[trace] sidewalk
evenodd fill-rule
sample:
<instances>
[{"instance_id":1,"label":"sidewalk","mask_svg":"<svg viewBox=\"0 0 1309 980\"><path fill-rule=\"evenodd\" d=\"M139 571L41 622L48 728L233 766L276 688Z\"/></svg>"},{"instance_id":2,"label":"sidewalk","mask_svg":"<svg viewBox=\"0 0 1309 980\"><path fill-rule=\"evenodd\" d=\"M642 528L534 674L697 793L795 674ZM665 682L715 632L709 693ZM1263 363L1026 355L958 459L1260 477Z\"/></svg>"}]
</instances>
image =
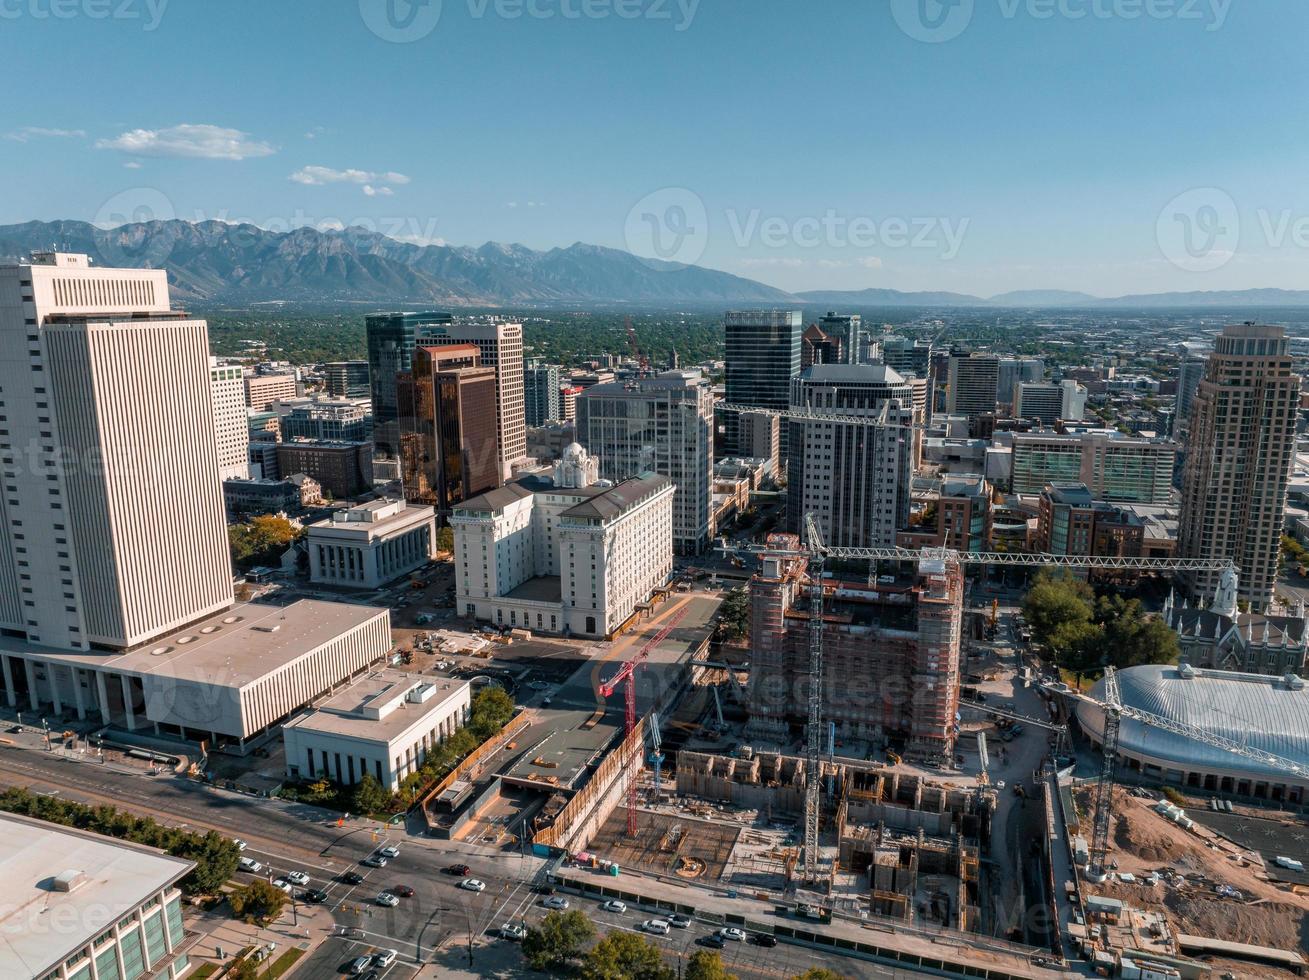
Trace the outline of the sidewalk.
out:
<instances>
[{"instance_id":1,"label":"sidewalk","mask_svg":"<svg viewBox=\"0 0 1309 980\"><path fill-rule=\"evenodd\" d=\"M268 961L272 962L291 948L301 948L306 957L336 930L330 910L323 907L301 905L295 916L289 907L278 921L266 927L260 927L217 913L203 913L188 924L202 935L189 954L193 964L208 963L220 966L249 946L277 944ZM224 956L217 955L220 948Z\"/></svg>"}]
</instances>

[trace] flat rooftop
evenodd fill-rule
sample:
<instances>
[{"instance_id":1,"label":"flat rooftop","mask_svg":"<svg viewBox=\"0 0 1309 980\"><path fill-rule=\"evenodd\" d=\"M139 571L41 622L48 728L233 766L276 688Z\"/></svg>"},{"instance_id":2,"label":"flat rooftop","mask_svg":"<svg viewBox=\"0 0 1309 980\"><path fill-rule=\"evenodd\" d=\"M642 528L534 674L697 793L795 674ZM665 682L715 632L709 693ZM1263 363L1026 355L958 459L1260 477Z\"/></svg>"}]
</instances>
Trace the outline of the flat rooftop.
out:
<instances>
[{"instance_id":1,"label":"flat rooftop","mask_svg":"<svg viewBox=\"0 0 1309 980\"><path fill-rule=\"evenodd\" d=\"M10 978L42 976L148 899L189 873L194 864L147 847L116 841L95 834L6 814L0 814L0 881L5 882L5 901L0 904L0 976ZM70 871L80 872L84 877L70 892L55 891L54 878Z\"/></svg>"},{"instance_id":2,"label":"flat rooftop","mask_svg":"<svg viewBox=\"0 0 1309 980\"><path fill-rule=\"evenodd\" d=\"M382 617L389 621L388 609L316 600L301 600L286 606L251 603L240 604L129 652L66 651L30 644L20 639L0 636L0 652L31 658L36 657L87 669L108 670L197 681L220 677L225 687L243 687L331 642L343 634Z\"/></svg>"},{"instance_id":3,"label":"flat rooftop","mask_svg":"<svg viewBox=\"0 0 1309 980\"><path fill-rule=\"evenodd\" d=\"M433 713L449 713L448 701L459 696L470 686L467 681L444 679L386 669L367 675L334 695L306 713L287 722L283 728L375 741L391 741ZM424 703L406 700L408 692L421 687L434 688L431 695ZM382 709L382 717L373 717L378 711L367 712L370 707ZM395 705L388 711L384 710L387 704Z\"/></svg>"},{"instance_id":4,"label":"flat rooftop","mask_svg":"<svg viewBox=\"0 0 1309 980\"><path fill-rule=\"evenodd\" d=\"M561 578L557 576L538 576L524 582L512 590L503 598L515 600L548 602L557 603L562 600L562 589Z\"/></svg>"}]
</instances>

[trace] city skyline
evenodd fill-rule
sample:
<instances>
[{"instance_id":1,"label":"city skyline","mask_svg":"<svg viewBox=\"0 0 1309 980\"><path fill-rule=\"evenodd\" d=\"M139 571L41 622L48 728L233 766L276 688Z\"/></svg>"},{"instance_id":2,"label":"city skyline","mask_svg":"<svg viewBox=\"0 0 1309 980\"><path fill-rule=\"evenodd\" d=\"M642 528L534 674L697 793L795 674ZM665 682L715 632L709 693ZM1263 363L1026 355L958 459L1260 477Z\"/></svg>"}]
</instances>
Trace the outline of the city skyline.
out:
<instances>
[{"instance_id":1,"label":"city skyline","mask_svg":"<svg viewBox=\"0 0 1309 980\"><path fill-rule=\"evenodd\" d=\"M414 4L406 27L378 0L308 14L304 4L236 4L213 10L131 0L103 18L84 3L55 18L34 2L3 16L14 45L3 77L25 97L3 124L7 176L30 189L0 210L0 222L67 218L114 224L140 217L247 221L266 228L360 225L410 241L478 245L490 240L544 249L582 241L727 271L788 290L880 288L953 291L985 296L1022 289L1067 289L1104 297L1145 292L1309 286L1303 273L1309 208L1296 165L1306 138L1283 120L1297 117L1296 43L1309 12L1228 5L1006 2L941 5L942 19L918 21L912 2L853 9L829 4L820 17L800 17L784 5L751 12L685 1L579 5L563 0ZM47 69L41 52L56 33L65 57L94 59L98 84L73 101L59 85L30 85ZM806 54L828 55L834 38L856 39L859 60L877 68L841 74L801 69ZM145 109L127 110L143 62L171 80ZM755 51L793 52L794 69L760 68ZM277 98L252 98L250 78ZM213 60L192 57L200 46L223 53Z\"/></svg>"}]
</instances>

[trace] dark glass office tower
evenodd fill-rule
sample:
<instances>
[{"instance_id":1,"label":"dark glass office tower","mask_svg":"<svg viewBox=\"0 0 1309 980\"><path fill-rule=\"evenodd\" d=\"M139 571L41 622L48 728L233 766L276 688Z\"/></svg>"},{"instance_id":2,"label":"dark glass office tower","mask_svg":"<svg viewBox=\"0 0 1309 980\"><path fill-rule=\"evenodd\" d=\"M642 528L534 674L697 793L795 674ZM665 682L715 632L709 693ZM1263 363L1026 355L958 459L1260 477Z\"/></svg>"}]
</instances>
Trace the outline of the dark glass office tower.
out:
<instances>
[{"instance_id":1,"label":"dark glass office tower","mask_svg":"<svg viewBox=\"0 0 1309 980\"><path fill-rule=\"evenodd\" d=\"M397 455L399 447L397 424L398 417L396 379L398 373L411 371L413 354L420 327L430 324L448 324L453 322L452 314L439 312L394 312L373 314L366 317L367 348L373 417L375 451L378 455L393 457Z\"/></svg>"},{"instance_id":2,"label":"dark glass office tower","mask_svg":"<svg viewBox=\"0 0 1309 980\"><path fill-rule=\"evenodd\" d=\"M726 403L785 411L789 404L791 381L801 372L803 317L799 311L729 311L725 317L726 351ZM731 453L739 453L737 418L729 413L723 419L725 427L725 443ZM781 459L787 460L789 445L788 425L781 425Z\"/></svg>"}]
</instances>

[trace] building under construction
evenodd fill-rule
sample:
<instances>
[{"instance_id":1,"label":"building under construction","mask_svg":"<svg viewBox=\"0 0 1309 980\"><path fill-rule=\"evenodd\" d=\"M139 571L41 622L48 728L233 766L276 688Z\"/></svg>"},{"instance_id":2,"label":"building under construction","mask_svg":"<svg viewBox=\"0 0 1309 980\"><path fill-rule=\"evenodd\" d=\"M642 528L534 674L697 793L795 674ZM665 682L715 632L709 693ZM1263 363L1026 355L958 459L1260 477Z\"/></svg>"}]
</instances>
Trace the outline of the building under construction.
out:
<instances>
[{"instance_id":1,"label":"building under construction","mask_svg":"<svg viewBox=\"0 0 1309 980\"><path fill-rule=\"evenodd\" d=\"M838 737L900 743L912 758L948 759L953 747L958 706L963 580L958 561L940 553L926 553L912 573L876 577L872 582L823 577L823 720L835 724ZM752 657L747 736L752 740L785 746L802 730L808 715L809 669L809 583L806 558L793 556L800 548L799 538L788 533L769 537L769 547L780 554L763 556L763 569L750 584Z\"/></svg>"},{"instance_id":2,"label":"building under construction","mask_svg":"<svg viewBox=\"0 0 1309 980\"><path fill-rule=\"evenodd\" d=\"M978 928L980 842L989 840L994 791L943 785L872 763L833 758L822 762L822 779L831 787L822 818L823 836L838 846L838 861L831 866L834 879L827 887L832 894L846 893L873 913L908 922L930 922L967 932ZM803 812L805 758L743 748L737 756L681 752L677 762L678 793L773 814Z\"/></svg>"}]
</instances>

